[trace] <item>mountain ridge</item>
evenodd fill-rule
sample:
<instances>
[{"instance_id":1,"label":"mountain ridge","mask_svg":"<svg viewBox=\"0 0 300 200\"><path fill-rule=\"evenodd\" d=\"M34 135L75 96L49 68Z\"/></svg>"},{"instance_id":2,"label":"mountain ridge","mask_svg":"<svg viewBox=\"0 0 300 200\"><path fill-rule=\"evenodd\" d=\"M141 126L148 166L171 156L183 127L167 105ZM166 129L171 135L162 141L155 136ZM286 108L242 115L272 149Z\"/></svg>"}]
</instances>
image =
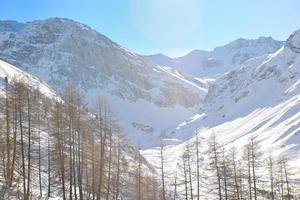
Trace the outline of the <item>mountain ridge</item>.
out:
<instances>
[{"instance_id":1,"label":"mountain ridge","mask_svg":"<svg viewBox=\"0 0 300 200\"><path fill-rule=\"evenodd\" d=\"M275 40L271 37L262 36L257 39L248 39L240 38L222 46L217 47L210 51L200 50L197 49L190 52L183 56L172 58L160 53L152 55L148 55L144 56L147 61L160 65L171 67L189 75L194 76L214 76L222 74L226 72L245 61L248 59L268 53L271 53L275 51L286 43L283 41L279 41Z\"/></svg>"}]
</instances>

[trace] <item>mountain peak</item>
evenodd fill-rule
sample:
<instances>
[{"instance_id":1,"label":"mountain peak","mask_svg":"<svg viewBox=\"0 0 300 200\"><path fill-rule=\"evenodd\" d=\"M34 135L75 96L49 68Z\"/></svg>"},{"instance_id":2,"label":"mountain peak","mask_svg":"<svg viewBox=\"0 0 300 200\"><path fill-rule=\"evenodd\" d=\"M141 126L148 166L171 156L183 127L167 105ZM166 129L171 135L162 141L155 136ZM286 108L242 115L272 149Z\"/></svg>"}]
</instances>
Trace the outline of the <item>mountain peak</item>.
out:
<instances>
[{"instance_id":1,"label":"mountain peak","mask_svg":"<svg viewBox=\"0 0 300 200\"><path fill-rule=\"evenodd\" d=\"M291 34L292 35L288 38L287 42L287 46L288 46L293 50L297 52L300 52L300 29L297 30Z\"/></svg>"},{"instance_id":2,"label":"mountain peak","mask_svg":"<svg viewBox=\"0 0 300 200\"><path fill-rule=\"evenodd\" d=\"M53 18L49 18L41 20L35 20L31 22L27 22L29 23L40 24L54 24L69 25L76 26L82 28L91 29L90 27L86 25L79 22L75 21L71 19L65 18L55 17Z\"/></svg>"},{"instance_id":3,"label":"mountain peak","mask_svg":"<svg viewBox=\"0 0 300 200\"><path fill-rule=\"evenodd\" d=\"M32 40L29 42L30 46L37 43L49 44L55 42L62 43L62 40L75 41L80 42L84 41L97 44L103 47L107 47L118 46L118 45L105 36L88 26L79 22L66 18L54 17L56 18L50 18L39 20L30 21L23 23L15 21L7 20L0 20L0 34L14 33L23 37L28 37ZM5 38L0 38L2 40L5 40ZM0 42L1 47L1 40Z\"/></svg>"},{"instance_id":4,"label":"mountain peak","mask_svg":"<svg viewBox=\"0 0 300 200\"><path fill-rule=\"evenodd\" d=\"M229 43L229 44L223 46L249 46L253 45L262 44L266 45L274 43L283 43L282 41L278 41L274 39L270 36L269 37L263 36L258 37L260 38L254 39L250 39L240 38Z\"/></svg>"},{"instance_id":5,"label":"mountain peak","mask_svg":"<svg viewBox=\"0 0 300 200\"><path fill-rule=\"evenodd\" d=\"M22 31L33 32L42 30L46 32L64 33L69 32L75 31L78 32L97 32L90 27L86 25L67 18L63 18L55 17L54 18L50 18L39 20L29 21L24 23L16 21L10 20L0 20L0 32L20 32Z\"/></svg>"},{"instance_id":6,"label":"mountain peak","mask_svg":"<svg viewBox=\"0 0 300 200\"><path fill-rule=\"evenodd\" d=\"M164 57L168 58L170 57L162 53L156 53L158 54L150 55L148 56L153 56Z\"/></svg>"},{"instance_id":7,"label":"mountain peak","mask_svg":"<svg viewBox=\"0 0 300 200\"><path fill-rule=\"evenodd\" d=\"M274 41L274 40L271 36L265 37L267 36L260 36L258 39L258 40L263 41Z\"/></svg>"},{"instance_id":8,"label":"mountain peak","mask_svg":"<svg viewBox=\"0 0 300 200\"><path fill-rule=\"evenodd\" d=\"M90 27L86 25L79 22L77 22L67 18L60 18L56 17L54 18L50 18L42 20L37 20L30 22L25 23L28 25L30 25L35 27L38 29L44 29L48 30L50 28L51 31L57 31L61 32L69 31L73 30L80 31L80 32L85 30L89 31L93 31L94 30Z\"/></svg>"},{"instance_id":9,"label":"mountain peak","mask_svg":"<svg viewBox=\"0 0 300 200\"><path fill-rule=\"evenodd\" d=\"M188 57L201 55L209 53L208 52L208 51L196 49L190 52L184 56L182 57L188 56Z\"/></svg>"}]
</instances>

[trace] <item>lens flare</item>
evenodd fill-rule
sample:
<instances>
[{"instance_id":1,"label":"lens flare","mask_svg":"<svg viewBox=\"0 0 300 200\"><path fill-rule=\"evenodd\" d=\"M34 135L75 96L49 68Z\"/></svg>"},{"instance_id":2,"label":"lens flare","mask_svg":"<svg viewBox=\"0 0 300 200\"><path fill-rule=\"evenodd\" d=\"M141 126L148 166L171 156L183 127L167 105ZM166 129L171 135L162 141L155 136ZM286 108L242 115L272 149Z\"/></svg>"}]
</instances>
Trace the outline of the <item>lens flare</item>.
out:
<instances>
[{"instance_id":1,"label":"lens flare","mask_svg":"<svg viewBox=\"0 0 300 200\"><path fill-rule=\"evenodd\" d=\"M168 43L179 42L187 38L199 28L201 23L203 2L200 0L151 0L147 1L135 0L130 0L130 9L131 19L134 25L138 32L150 42L161 43Z\"/></svg>"}]
</instances>

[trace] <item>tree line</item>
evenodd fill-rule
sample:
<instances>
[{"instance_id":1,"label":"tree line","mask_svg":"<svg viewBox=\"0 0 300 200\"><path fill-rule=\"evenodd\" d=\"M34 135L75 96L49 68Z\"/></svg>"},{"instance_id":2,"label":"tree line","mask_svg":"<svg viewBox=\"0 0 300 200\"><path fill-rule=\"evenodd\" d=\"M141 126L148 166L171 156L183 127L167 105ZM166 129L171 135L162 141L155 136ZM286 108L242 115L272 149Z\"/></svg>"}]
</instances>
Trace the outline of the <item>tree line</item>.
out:
<instances>
[{"instance_id":1,"label":"tree line","mask_svg":"<svg viewBox=\"0 0 300 200\"><path fill-rule=\"evenodd\" d=\"M238 150L235 146L228 148L218 142L214 133L208 140L200 137L198 133L192 143L190 140L186 142L184 151L177 165L173 180L171 192L168 199L181 199L190 200L208 199L231 200L246 200L269 199L273 200L278 199L285 200L300 199L300 180L292 177L300 173L300 170L289 166L289 160L284 157L276 157L271 155L267 157L264 156L260 146L259 140L255 137L251 137L248 143L243 148ZM163 169L164 160L163 151L164 147L161 145L161 168ZM162 170L162 177L164 177L164 171ZM164 178L160 181L164 182ZM203 147L204 143L207 146Z\"/></svg>"},{"instance_id":2,"label":"tree line","mask_svg":"<svg viewBox=\"0 0 300 200\"><path fill-rule=\"evenodd\" d=\"M70 85L65 87L61 93L61 97L48 98L42 94L37 86L29 86L22 81L11 80L5 79L0 100L1 107L0 114L0 199L45 199L53 197L64 199L87 199L98 200L125 199L150 200L161 199L160 183L154 170L146 165L143 158L138 151L128 144L116 120L116 114L106 101L100 97L95 100L95 104L90 109L84 102L82 92L76 86Z\"/></svg>"}]
</instances>

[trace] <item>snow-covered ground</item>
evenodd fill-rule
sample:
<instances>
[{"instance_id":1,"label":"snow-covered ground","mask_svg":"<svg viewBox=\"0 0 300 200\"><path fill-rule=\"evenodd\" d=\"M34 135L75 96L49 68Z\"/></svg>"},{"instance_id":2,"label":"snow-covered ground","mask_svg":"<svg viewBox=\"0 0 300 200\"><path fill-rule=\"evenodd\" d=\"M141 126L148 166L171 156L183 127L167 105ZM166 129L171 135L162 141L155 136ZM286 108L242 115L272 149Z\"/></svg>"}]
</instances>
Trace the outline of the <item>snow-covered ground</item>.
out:
<instances>
[{"instance_id":1,"label":"snow-covered ground","mask_svg":"<svg viewBox=\"0 0 300 200\"><path fill-rule=\"evenodd\" d=\"M23 81L31 87L35 88L37 89L38 87L41 92L42 93L49 98L58 98L58 97L54 91L44 82L36 77L35 77L28 73L8 63L1 60L0 61L0 78L1 78L3 82L5 77L6 79L7 77L8 81Z\"/></svg>"}]
</instances>

